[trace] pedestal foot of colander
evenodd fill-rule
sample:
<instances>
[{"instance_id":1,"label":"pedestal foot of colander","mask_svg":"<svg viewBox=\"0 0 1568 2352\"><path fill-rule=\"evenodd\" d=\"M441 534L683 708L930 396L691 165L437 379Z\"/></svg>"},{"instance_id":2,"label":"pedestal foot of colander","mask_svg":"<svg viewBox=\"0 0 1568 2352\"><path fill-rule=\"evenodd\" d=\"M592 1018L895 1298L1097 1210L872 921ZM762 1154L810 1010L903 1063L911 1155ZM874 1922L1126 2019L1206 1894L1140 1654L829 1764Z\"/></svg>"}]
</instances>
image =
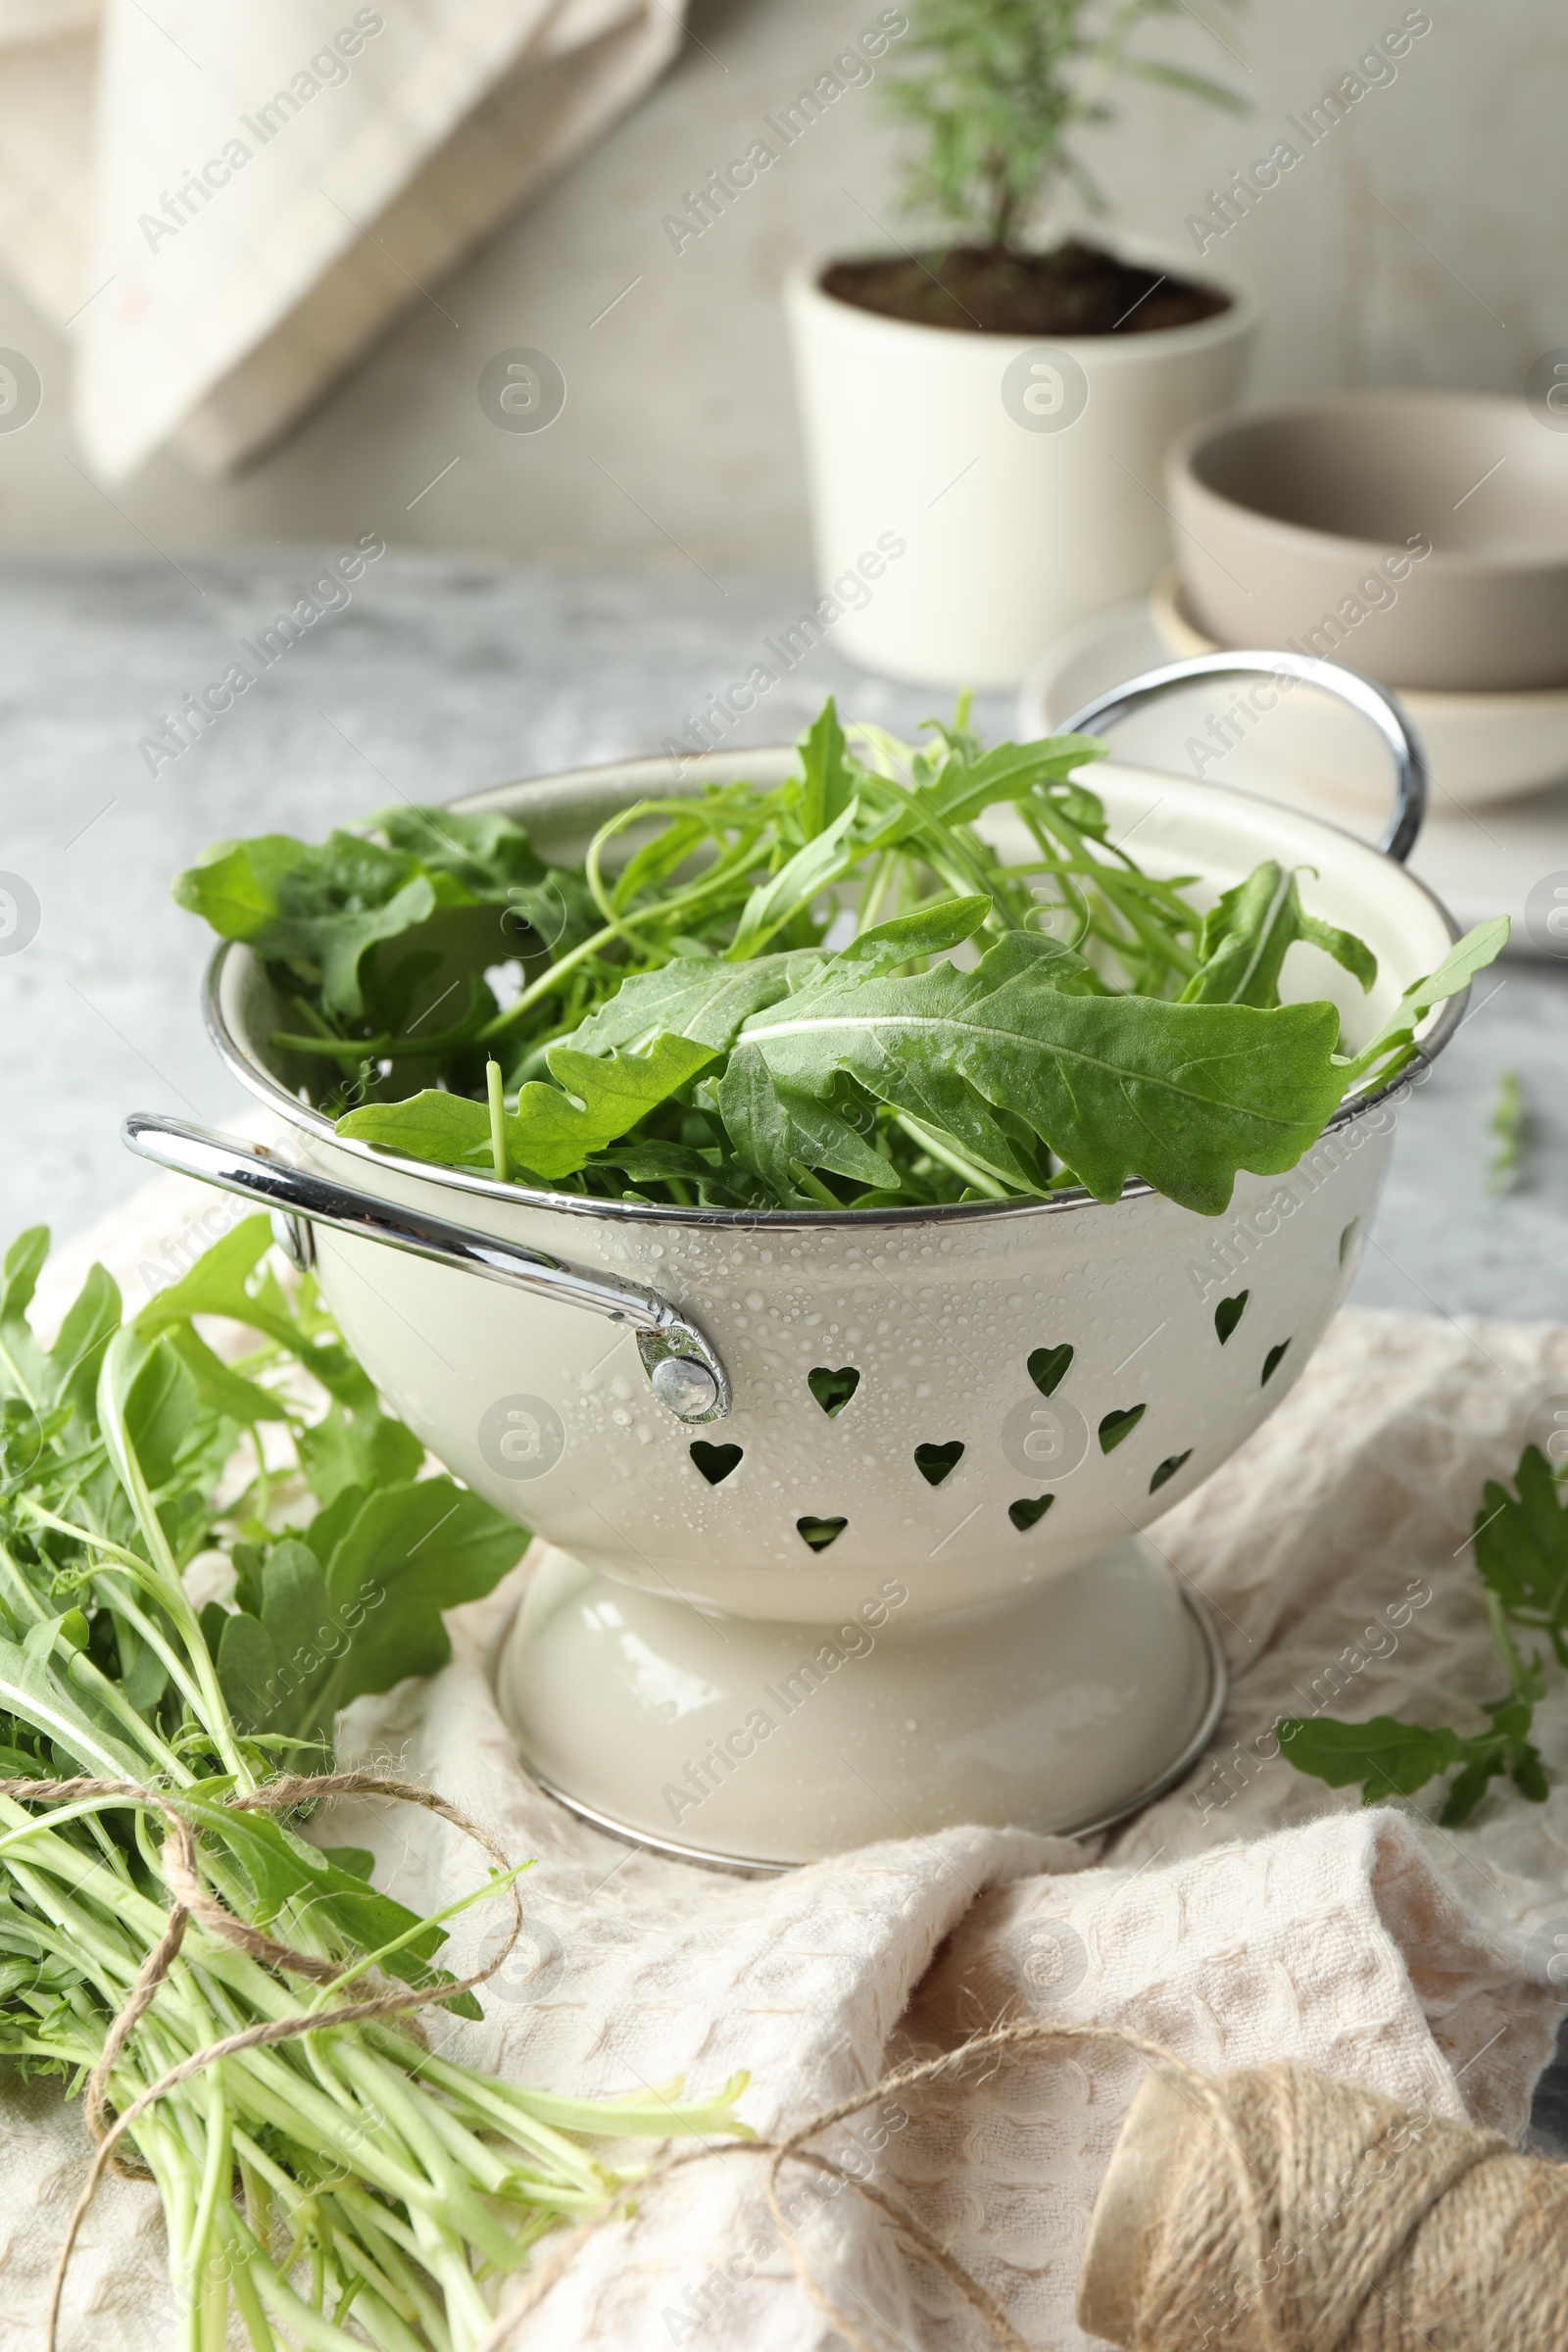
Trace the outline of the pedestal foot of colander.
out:
<instances>
[{"instance_id":1,"label":"pedestal foot of colander","mask_svg":"<svg viewBox=\"0 0 1568 2352\"><path fill-rule=\"evenodd\" d=\"M1176 1784L1207 1746L1226 1702L1225 1661L1207 1608L1137 1537L1097 1559L983 1607L900 1622L895 1604L872 1635L858 1620L836 1628L716 1616L595 1573L561 1552L548 1553L497 1656L496 1694L528 1770L553 1796L591 1825L638 1845L699 1864L755 1874L775 1873L865 1844L976 1823L1080 1837L1128 1816Z\"/></svg>"}]
</instances>

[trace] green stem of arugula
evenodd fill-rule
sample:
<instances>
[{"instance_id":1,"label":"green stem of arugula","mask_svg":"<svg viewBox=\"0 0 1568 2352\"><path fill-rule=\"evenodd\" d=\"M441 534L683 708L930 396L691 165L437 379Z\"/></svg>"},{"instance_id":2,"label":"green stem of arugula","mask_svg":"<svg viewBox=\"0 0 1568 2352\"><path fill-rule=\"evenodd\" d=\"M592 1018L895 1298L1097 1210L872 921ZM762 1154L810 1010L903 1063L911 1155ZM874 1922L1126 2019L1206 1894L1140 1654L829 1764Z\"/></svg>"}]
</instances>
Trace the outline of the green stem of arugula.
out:
<instances>
[{"instance_id":1,"label":"green stem of arugula","mask_svg":"<svg viewBox=\"0 0 1568 2352\"><path fill-rule=\"evenodd\" d=\"M258 1784L241 1751L227 1703L155 1504L124 1416L128 1367L136 1358L138 1347L134 1325L122 1326L107 1348L99 1382L97 1409L99 1425L110 1451L111 1461L126 1494L159 1580L159 1601L180 1635L201 1696L192 1709L213 1740L226 1771L232 1773L244 1793L253 1793Z\"/></svg>"},{"instance_id":2,"label":"green stem of arugula","mask_svg":"<svg viewBox=\"0 0 1568 2352\"><path fill-rule=\"evenodd\" d=\"M896 1113L894 1122L923 1151L957 1174L973 1189L990 1199L1001 1200L1021 1197L959 1152L944 1138L938 1137L910 1115Z\"/></svg>"},{"instance_id":3,"label":"green stem of arugula","mask_svg":"<svg viewBox=\"0 0 1568 2352\"><path fill-rule=\"evenodd\" d=\"M812 1171L800 1162L792 1161L790 1165L792 1175L799 1188L821 1206L837 1211L845 1205Z\"/></svg>"},{"instance_id":4,"label":"green stem of arugula","mask_svg":"<svg viewBox=\"0 0 1568 2352\"><path fill-rule=\"evenodd\" d=\"M486 1062L486 1083L490 1127L490 1136L494 1174L503 1182L509 1178L509 1152L506 1129L506 1111L501 1063L492 1057Z\"/></svg>"},{"instance_id":5,"label":"green stem of arugula","mask_svg":"<svg viewBox=\"0 0 1568 2352\"><path fill-rule=\"evenodd\" d=\"M875 926L885 897L899 870L900 859L897 852L889 851L883 855L862 894L857 913L856 936Z\"/></svg>"},{"instance_id":6,"label":"green stem of arugula","mask_svg":"<svg viewBox=\"0 0 1568 2352\"><path fill-rule=\"evenodd\" d=\"M192 1648L189 1637L195 1621L176 1570L180 1607L170 1607L167 1578L97 1531L67 1520L26 1496L17 1498L31 1518L115 1560L144 1588L150 1588L185 1633L187 1650ZM206 1724L205 1692L154 1622L148 1618L108 1571L97 1571L92 1580L112 1608L124 1617L159 1657L199 1719ZM205 1656L205 1644L199 1644L200 1654Z\"/></svg>"},{"instance_id":7,"label":"green stem of arugula","mask_svg":"<svg viewBox=\"0 0 1568 2352\"><path fill-rule=\"evenodd\" d=\"M552 992L578 964L621 935L617 926L605 926L563 956L520 993L512 1004L479 1029L472 1042L479 1045L486 1045L513 1032L520 1025L522 1016L539 999Z\"/></svg>"},{"instance_id":8,"label":"green stem of arugula","mask_svg":"<svg viewBox=\"0 0 1568 2352\"><path fill-rule=\"evenodd\" d=\"M662 918L677 902L689 906L709 898L722 897L737 874L743 876L757 862L771 828L766 824L755 825L716 857L711 864L677 897L660 902L639 916L629 914L606 887L602 870L603 854L611 841L621 831L652 811L654 804L640 804L608 820L596 834L585 857L584 872L592 896L607 923L635 950L642 951L634 930L640 923ZM710 838L716 842L720 837L710 830Z\"/></svg>"},{"instance_id":9,"label":"green stem of arugula","mask_svg":"<svg viewBox=\"0 0 1568 2352\"><path fill-rule=\"evenodd\" d=\"M626 940L628 930L637 931L690 909L712 894L706 880L666 899L639 914L621 913L615 921L593 934L543 973L507 1007L476 1032L473 1042L482 1045L514 1031L526 1011L574 968L615 939ZM639 939L632 942L640 953L662 963L671 960L671 951Z\"/></svg>"},{"instance_id":10,"label":"green stem of arugula","mask_svg":"<svg viewBox=\"0 0 1568 2352\"><path fill-rule=\"evenodd\" d=\"M1509 1630L1502 1602L1497 1593L1489 1590L1487 1596L1488 1615L1494 1643L1509 1676L1511 1694L1516 1697L1527 1695L1531 1677L1522 1661Z\"/></svg>"}]
</instances>

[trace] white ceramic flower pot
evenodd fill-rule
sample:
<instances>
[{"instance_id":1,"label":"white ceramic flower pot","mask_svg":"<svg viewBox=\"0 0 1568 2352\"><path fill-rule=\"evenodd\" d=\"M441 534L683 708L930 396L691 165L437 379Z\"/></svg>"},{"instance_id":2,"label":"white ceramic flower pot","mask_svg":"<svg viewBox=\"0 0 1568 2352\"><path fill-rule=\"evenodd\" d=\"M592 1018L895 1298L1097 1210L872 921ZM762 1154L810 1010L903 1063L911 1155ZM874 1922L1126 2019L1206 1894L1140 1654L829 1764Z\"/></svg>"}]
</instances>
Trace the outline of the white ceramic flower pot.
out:
<instances>
[{"instance_id":1,"label":"white ceramic flower pot","mask_svg":"<svg viewBox=\"0 0 1568 2352\"><path fill-rule=\"evenodd\" d=\"M1238 282L1193 267L1191 258L1127 244L1127 258L1224 288L1231 308L1204 321L1148 333L1044 341L912 324L860 310L820 291L821 259L793 269L784 287L806 448L818 588L817 623L850 658L885 674L926 684L1014 687L1053 638L1097 612L1144 592L1171 559L1162 466L1169 444L1190 424L1235 401L1259 319L1255 298Z\"/></svg>"}]
</instances>

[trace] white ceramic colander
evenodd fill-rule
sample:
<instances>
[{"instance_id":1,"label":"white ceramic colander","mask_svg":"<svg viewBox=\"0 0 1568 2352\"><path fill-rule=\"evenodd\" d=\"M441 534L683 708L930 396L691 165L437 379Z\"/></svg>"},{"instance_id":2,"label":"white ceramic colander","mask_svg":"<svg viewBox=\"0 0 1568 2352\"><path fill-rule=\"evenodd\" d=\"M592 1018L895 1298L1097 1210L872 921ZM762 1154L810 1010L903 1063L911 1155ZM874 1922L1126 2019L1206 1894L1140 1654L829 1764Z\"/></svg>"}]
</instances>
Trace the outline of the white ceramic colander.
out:
<instances>
[{"instance_id":1,"label":"white ceramic colander","mask_svg":"<svg viewBox=\"0 0 1568 2352\"><path fill-rule=\"evenodd\" d=\"M127 1123L132 1148L286 1213L351 1344L394 1405L452 1470L557 1547L533 1581L501 1663L500 1692L528 1763L568 1804L614 1829L695 1856L777 1866L885 1835L971 1819L1078 1830L1141 1803L1193 1760L1223 1701L1223 1667L1203 1614L1138 1532L1199 1484L1265 1418L1296 1379L1351 1279L1393 1149L1394 1089L1344 1106L1290 1176L1242 1179L1223 1217L1201 1218L1135 1182L1109 1206L1084 1197L901 1210L751 1214L619 1203L534 1192L339 1140L268 1045L279 1012L258 959L225 947L210 969L207 1015L219 1053L279 1122L270 1152L148 1117ZM1104 762L1093 776L1113 828L1153 874L1202 871L1217 892L1269 857L1298 869L1308 909L1365 937L1380 964L1369 999L1313 948L1291 949L1285 994L1334 999L1355 1043L1450 946L1452 922L1402 864L1423 809L1420 757L1382 691L1332 665L1249 654L1171 665L1080 713L1074 727L1106 726L1152 692L1242 667L1314 679L1379 725L1399 770L1391 857L1306 815L1209 785ZM608 814L647 795L789 774L795 754L773 750L605 768L499 788L454 805L515 814L548 857L572 857ZM1429 1024L1429 1056L1462 1015L1455 1001Z\"/></svg>"}]
</instances>

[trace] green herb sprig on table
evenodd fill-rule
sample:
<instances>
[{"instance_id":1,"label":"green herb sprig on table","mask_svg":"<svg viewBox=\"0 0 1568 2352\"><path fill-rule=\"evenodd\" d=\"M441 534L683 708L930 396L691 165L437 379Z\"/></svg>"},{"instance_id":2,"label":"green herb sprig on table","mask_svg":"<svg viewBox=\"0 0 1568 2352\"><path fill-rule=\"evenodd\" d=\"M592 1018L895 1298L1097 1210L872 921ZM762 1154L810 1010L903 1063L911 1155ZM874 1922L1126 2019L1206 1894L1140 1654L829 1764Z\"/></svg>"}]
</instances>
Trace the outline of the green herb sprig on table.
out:
<instances>
[{"instance_id":1,"label":"green herb sprig on table","mask_svg":"<svg viewBox=\"0 0 1568 2352\"><path fill-rule=\"evenodd\" d=\"M527 1533L443 1475L424 1477L422 1447L385 1409L333 1328L308 1276L287 1294L267 1263L268 1223L247 1218L131 1319L104 1268L94 1267L50 1348L36 1341L27 1314L49 1243L41 1228L20 1237L0 1274L0 2052L22 2071L80 2084L105 2059L115 2023L161 1953L168 1968L112 2057L106 2090L120 2117L172 2069L225 2039L403 1986L434 1992L456 1981L437 1963L450 1920L511 1884L506 1872L426 1919L373 1888L369 1853L310 1843L295 1809L236 1810L285 1774L328 1771L333 1712L352 1698L440 1666L450 1653L440 1610L486 1592L516 1559ZM440 2057L407 2023L388 2015L225 2054L166 2090L125 2131L162 2195L183 2352L222 2352L234 2309L255 2352L288 2343L318 2352L467 2352L489 2329L499 2285L557 2222L600 2209L628 2178L593 2156L587 2138L742 2132L731 2107L744 2076L710 2100L682 2103L679 2083L602 2102L538 2092ZM194 1913L170 1958L179 1831L191 1835L199 1888L253 1937L245 1949ZM219 1357L195 1318L220 1317L253 1335L237 1361ZM231 1572L232 1594L196 1605L186 1580L199 1561ZM86 1778L89 1788L38 1811L25 1787ZM309 1968L267 1959L257 1931ZM477 2018L474 1993L458 1990L446 2005Z\"/></svg>"},{"instance_id":2,"label":"green herb sprig on table","mask_svg":"<svg viewBox=\"0 0 1568 2352\"><path fill-rule=\"evenodd\" d=\"M1461 1826L1472 1817L1493 1781L1505 1776L1531 1802L1544 1801L1548 1779L1540 1751L1530 1739L1536 1705L1546 1692L1544 1662L1538 1646L1525 1663L1515 1634L1544 1634L1557 1664L1568 1667L1568 1505L1558 1501L1558 1482L1542 1452L1532 1445L1522 1454L1515 1476L1516 1493L1488 1480L1471 1539L1477 1567L1485 1584L1489 1622L1507 1689L1499 1698L1483 1703L1489 1729L1465 1736L1446 1726L1426 1727L1381 1714L1358 1726L1324 1717L1282 1719L1276 1727L1284 1754L1297 1768L1337 1788L1360 1784L1365 1803L1416 1792L1441 1776L1452 1772L1439 1819L1444 1827Z\"/></svg>"},{"instance_id":3,"label":"green herb sprig on table","mask_svg":"<svg viewBox=\"0 0 1568 2352\"><path fill-rule=\"evenodd\" d=\"M1518 1076L1512 1069L1500 1072L1496 1099L1488 1125L1495 1144L1487 1178L1487 1189L1495 1196L1511 1193L1520 1186L1523 1162L1530 1141L1530 1117Z\"/></svg>"},{"instance_id":4,"label":"green herb sprig on table","mask_svg":"<svg viewBox=\"0 0 1568 2352\"><path fill-rule=\"evenodd\" d=\"M222 844L175 883L176 900L264 959L284 1015L269 1041L281 1066L359 1141L434 1162L600 1198L743 1208L858 1208L1041 1197L1076 1184L1110 1201L1134 1174L1194 1210L1223 1212L1240 1170L1277 1174L1295 1165L1348 1090L1393 1076L1413 1057L1417 1022L1499 952L1507 920L1479 925L1397 1007L1359 1054L1342 1053L1339 1012L1328 1002L1280 1003L1281 966L1298 941L1324 952L1367 990L1378 968L1365 944L1304 911L1298 876L1267 861L1203 913L1188 895L1200 877L1156 878L1111 838L1104 807L1073 774L1105 751L1096 739L1066 737L984 750L960 710L918 751L863 727L851 745L830 701L800 744L799 772L772 788L739 782L631 806L599 827L580 865L549 865L508 817L404 808L314 847L277 836ZM1012 846L1000 848L981 820L1007 817Z\"/></svg>"}]
</instances>

